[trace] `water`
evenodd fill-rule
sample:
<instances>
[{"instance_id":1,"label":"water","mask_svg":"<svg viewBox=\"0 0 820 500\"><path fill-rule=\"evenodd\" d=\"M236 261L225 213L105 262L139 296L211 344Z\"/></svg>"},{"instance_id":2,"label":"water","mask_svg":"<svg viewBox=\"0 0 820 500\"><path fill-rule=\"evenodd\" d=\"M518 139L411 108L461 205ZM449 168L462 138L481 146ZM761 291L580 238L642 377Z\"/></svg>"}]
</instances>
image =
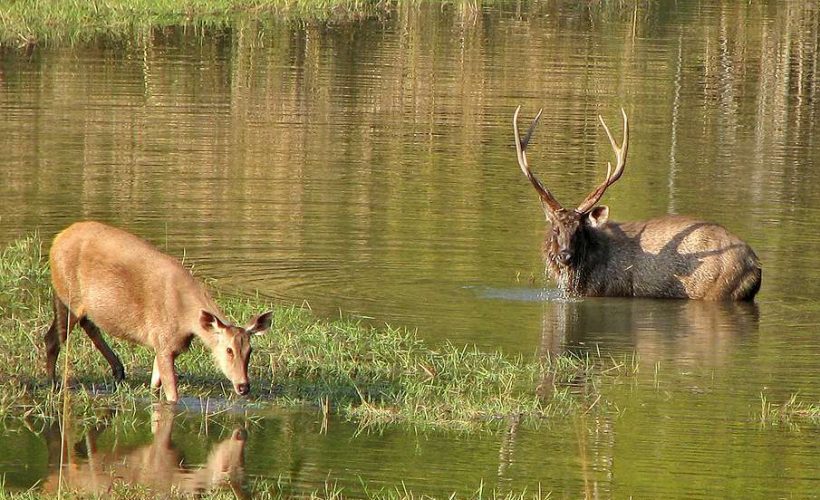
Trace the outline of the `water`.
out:
<instances>
[{"instance_id":1,"label":"water","mask_svg":"<svg viewBox=\"0 0 820 500\"><path fill-rule=\"evenodd\" d=\"M171 28L142 34L130 41L0 54L0 165L0 245L36 230L46 239L76 219L102 219L146 237L231 292L261 295L282 304L307 304L322 317L349 315L413 329L433 344L444 340L529 356L560 350L593 350L612 356L636 353L641 367L635 382L606 390L622 411L602 420L585 417L549 422L535 431L503 428L477 435L421 434L398 428L360 436L353 425L334 421L322 435L314 411L261 416L261 423L237 422L246 433L240 484L286 477L296 492L322 487L329 475L353 492L361 481L391 487L401 484L435 494L489 487L553 491L557 496L646 497L816 496L820 488L816 425L794 430L758 425L760 395L781 403L794 393L809 403L820 400L816 379L820 369L820 273L817 264L820 203L818 116L818 8L810 3L705 1L661 2L620 9L561 3L492 6L477 12L452 6L402 7L386 19L322 24L245 20L203 34ZM521 103L523 120L545 111L529 151L530 165L563 204L578 203L601 179L612 153L596 119L601 113L618 136L619 108L627 110L632 133L626 174L604 197L616 221L680 212L718 221L749 242L763 261L763 285L755 306L621 299L558 300L539 258L545 224L536 195L517 167L512 138L512 112ZM49 474L43 430L4 430L1 448L28 452L0 454L7 487L26 489ZM175 423L192 468L200 466L227 435ZM147 422L138 432L142 444L155 441ZM111 444L121 433L114 425L101 431Z\"/></svg>"}]
</instances>

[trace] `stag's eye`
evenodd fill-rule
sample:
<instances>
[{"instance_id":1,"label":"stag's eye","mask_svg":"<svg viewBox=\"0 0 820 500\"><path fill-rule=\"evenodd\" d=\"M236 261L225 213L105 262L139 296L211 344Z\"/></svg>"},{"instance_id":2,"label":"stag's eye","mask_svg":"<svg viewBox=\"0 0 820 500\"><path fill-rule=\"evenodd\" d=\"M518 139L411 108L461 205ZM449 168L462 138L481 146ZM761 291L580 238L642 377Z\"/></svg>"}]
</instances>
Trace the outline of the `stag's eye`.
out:
<instances>
[{"instance_id":1,"label":"stag's eye","mask_svg":"<svg viewBox=\"0 0 820 500\"><path fill-rule=\"evenodd\" d=\"M228 356L231 357L235 356L234 355L234 352L232 348L228 347L226 351Z\"/></svg>"}]
</instances>

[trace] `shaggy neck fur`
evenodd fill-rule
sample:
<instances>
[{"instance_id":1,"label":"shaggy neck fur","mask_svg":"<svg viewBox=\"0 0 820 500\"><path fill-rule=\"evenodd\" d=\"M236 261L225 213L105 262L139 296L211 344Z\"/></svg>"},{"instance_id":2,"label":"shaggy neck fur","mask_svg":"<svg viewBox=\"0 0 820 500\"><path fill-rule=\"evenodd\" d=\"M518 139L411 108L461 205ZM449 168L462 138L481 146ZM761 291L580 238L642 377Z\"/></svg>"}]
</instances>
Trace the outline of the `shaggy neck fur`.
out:
<instances>
[{"instance_id":1,"label":"shaggy neck fur","mask_svg":"<svg viewBox=\"0 0 820 500\"><path fill-rule=\"evenodd\" d=\"M604 246L600 241L603 236L599 231L584 225L576 236L572 250L573 254L572 260L568 266L564 266L558 263L557 256L559 249L558 245L554 238L550 238L546 241L545 254L547 270L550 276L567 295L573 296L588 295L595 284L594 275L604 257Z\"/></svg>"}]
</instances>

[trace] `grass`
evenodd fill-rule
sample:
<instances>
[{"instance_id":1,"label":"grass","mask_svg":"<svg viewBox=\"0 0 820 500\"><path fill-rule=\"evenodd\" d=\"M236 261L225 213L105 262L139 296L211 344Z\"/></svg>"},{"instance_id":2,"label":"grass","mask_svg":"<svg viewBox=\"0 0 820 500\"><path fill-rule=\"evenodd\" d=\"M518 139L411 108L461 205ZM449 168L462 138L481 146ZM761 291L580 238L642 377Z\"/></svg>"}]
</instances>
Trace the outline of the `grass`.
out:
<instances>
[{"instance_id":1,"label":"grass","mask_svg":"<svg viewBox=\"0 0 820 500\"><path fill-rule=\"evenodd\" d=\"M151 28L171 26L202 26L226 24L239 16L258 18L270 15L278 17L304 19L332 19L363 18L388 10L395 2L391 0L10 0L0 4L0 45L25 47L84 42L103 36L123 37Z\"/></svg>"},{"instance_id":2,"label":"grass","mask_svg":"<svg viewBox=\"0 0 820 500\"><path fill-rule=\"evenodd\" d=\"M765 396L761 394L761 409L760 420L762 424L795 426L800 422L820 425L820 405L803 401L798 401L798 394L792 394L788 400L781 404L772 404Z\"/></svg>"},{"instance_id":3,"label":"grass","mask_svg":"<svg viewBox=\"0 0 820 500\"><path fill-rule=\"evenodd\" d=\"M248 400L235 400L231 388L213 364L208 352L197 342L177 360L182 397L200 401L206 427L211 420L214 426L241 413L220 413L225 404L259 408L308 404L326 415L335 414L359 423L362 427L401 424L418 428L474 430L513 420L524 425L535 424L549 417L596 411L608 407L598 390L602 384L636 372L634 362L619 362L566 355L534 360L448 344L432 348L411 332L391 327L373 328L351 320L322 321L304 309L266 304L257 300L222 295L217 298L227 315L241 320L265 308L274 307L273 330L256 341L250 369L255 389ZM70 349L63 349L58 370L69 369L71 390L54 391L45 379L42 338L52 319L48 271L40 239L36 234L13 242L0 252L0 341L4 347L0 360L0 420L7 426L54 425L70 412L73 426L87 428L113 426L124 429L144 425L146 410L157 400L148 387L153 356L148 349L109 339L125 365L128 380L115 389L107 363L78 328L69 337ZM323 499L345 499L349 494L330 477L324 486L306 495L299 485L290 484L286 478L272 481L256 477L245 484L253 498L289 498L296 496ZM402 487L375 487L362 484L354 496L377 499L429 498ZM542 492L509 492L479 488L469 498L505 499L548 498ZM155 498L153 490L137 484L116 483L111 493L114 497ZM26 492L8 492L0 482L0 498L48 498L38 486ZM235 492L224 486L207 493L206 498L235 498ZM74 493L64 492L62 498L81 498ZM169 498L186 498L181 492ZM66 366L66 350L72 358Z\"/></svg>"},{"instance_id":4,"label":"grass","mask_svg":"<svg viewBox=\"0 0 820 500\"><path fill-rule=\"evenodd\" d=\"M86 43L104 37L111 39L135 38L139 40L153 29L174 26L194 29L232 25L238 19L256 22L271 18L300 21L322 21L341 22L383 17L397 10L399 4L417 5L427 3L436 8L451 8L473 17L487 3L504 4L495 0L450 0L446 2L431 0L6 0L0 3L0 47L18 47L30 50L36 46ZM629 16L633 21L633 34L638 20L638 10L645 14L652 11L652 2L647 0L627 3L605 1L591 6L588 2L579 2L575 7L580 15L587 15L591 9L603 16Z\"/></svg>"},{"instance_id":5,"label":"grass","mask_svg":"<svg viewBox=\"0 0 820 500\"><path fill-rule=\"evenodd\" d=\"M269 306L275 311L272 331L256 339L250 370L254 388L251 397L239 403L254 407L276 405L310 405L365 425L402 424L434 428L474 428L513 417L527 424L554 416L597 411L609 406L599 391L600 385L635 373L636 363L565 355L537 360L513 357L445 343L433 348L408 331L391 327L373 328L350 320L322 321L301 308L265 304L254 300L222 296L216 297L227 315L242 320ZM0 414L0 418L19 417L58 418L61 412L61 393L53 390L45 379L42 337L51 320L49 278L39 238L35 235L14 242L0 252L0 337L4 346L0 361ZM70 351L71 408L74 414L93 422L100 409L135 410L156 399L148 387L153 356L149 349L110 339L112 347L122 359L128 379L115 389L108 365L78 327L69 337ZM195 340L190 351L177 358L181 396L203 400L231 401L234 397L230 385L216 369L207 351ZM59 359L61 374L66 357L64 349Z\"/></svg>"},{"instance_id":6,"label":"grass","mask_svg":"<svg viewBox=\"0 0 820 500\"><path fill-rule=\"evenodd\" d=\"M313 500L342 500L349 497L347 491L329 478L323 488L318 488L308 493L294 492L286 481L255 480L247 493L249 497L264 500L290 499L295 497ZM538 491L532 492L504 492L494 489L489 491L480 485L471 495L460 496L455 492L446 498L468 498L478 500L545 500L551 497L550 493ZM355 497L370 500L425 500L433 498L428 495L418 493L404 487L382 488L377 489L364 487L364 493L356 493ZM116 498L128 498L132 500L147 500L157 498L156 493L150 489L143 486L121 483L116 483L109 496ZM0 477L0 500L12 499L19 500L38 500L44 498L54 498L34 490L13 493L6 490ZM211 500L234 500L240 496L234 491L225 487L207 492L196 497ZM191 498L181 492L173 492L162 497L170 500ZM84 495L68 492L61 495L63 499L88 498Z\"/></svg>"}]
</instances>

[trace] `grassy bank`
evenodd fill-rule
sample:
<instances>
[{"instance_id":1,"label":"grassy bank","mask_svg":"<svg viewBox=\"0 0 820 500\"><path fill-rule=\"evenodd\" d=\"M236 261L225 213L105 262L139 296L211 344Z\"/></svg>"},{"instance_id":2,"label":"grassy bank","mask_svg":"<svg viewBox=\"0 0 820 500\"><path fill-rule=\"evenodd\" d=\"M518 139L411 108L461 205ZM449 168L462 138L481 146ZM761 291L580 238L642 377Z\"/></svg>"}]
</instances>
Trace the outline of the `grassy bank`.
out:
<instances>
[{"instance_id":1,"label":"grassy bank","mask_svg":"<svg viewBox=\"0 0 820 500\"><path fill-rule=\"evenodd\" d=\"M272 404L311 405L366 425L401 423L432 427L472 427L513 417L527 423L558 415L601 410L608 404L599 391L600 384L633 374L637 368L632 360L620 362L565 355L530 360L446 343L432 348L409 331L387 327L373 328L349 320L321 321L304 309L269 305L253 300L224 296L217 298L228 315L241 320L266 307L275 309L272 331L256 340L251 363L252 397L242 403L259 406ZM6 381L0 388L0 417L19 416L57 417L61 408L60 395L46 383L41 339L51 320L49 278L40 240L35 236L9 244L0 254L0 337L5 347L0 355L0 379ZM75 413L93 419L98 408L128 409L155 399L148 388L153 355L149 349L110 340L125 365L127 381L114 391L109 367L80 329L76 329L60 356L60 366L70 357L71 401ZM208 352L197 342L177 360L183 397L225 401L234 398L230 385L215 368Z\"/></svg>"},{"instance_id":2,"label":"grassy bank","mask_svg":"<svg viewBox=\"0 0 820 500\"><path fill-rule=\"evenodd\" d=\"M13 0L0 4L0 46L27 46L82 42L102 35L119 36L150 28L169 26L194 26L225 24L238 15L260 17L272 15L305 19L362 18L386 11L394 2L390 0Z\"/></svg>"}]
</instances>

